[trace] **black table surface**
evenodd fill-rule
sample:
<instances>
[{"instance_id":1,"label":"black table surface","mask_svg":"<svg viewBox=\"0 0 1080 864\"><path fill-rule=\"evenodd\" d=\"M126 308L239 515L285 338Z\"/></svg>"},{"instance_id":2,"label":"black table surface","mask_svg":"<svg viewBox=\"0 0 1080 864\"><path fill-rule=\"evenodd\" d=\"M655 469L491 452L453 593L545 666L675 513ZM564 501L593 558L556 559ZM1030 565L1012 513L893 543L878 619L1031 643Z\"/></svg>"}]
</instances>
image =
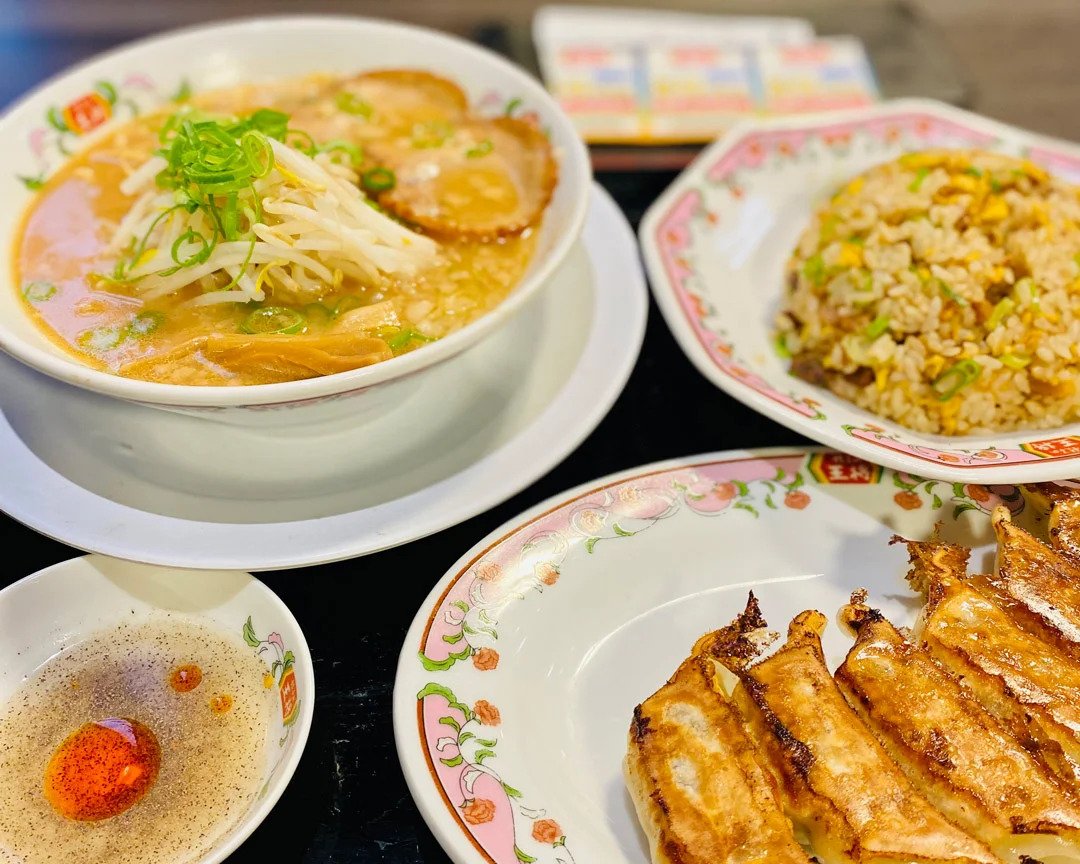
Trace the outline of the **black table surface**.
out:
<instances>
[{"instance_id":1,"label":"black table surface","mask_svg":"<svg viewBox=\"0 0 1080 864\"><path fill-rule=\"evenodd\" d=\"M400 647L412 618L434 583L473 544L516 514L563 490L615 471L659 460L719 450L797 444L804 439L719 392L695 370L674 341L651 299L644 347L627 386L608 416L576 451L544 477L503 504L457 526L393 550L337 564L259 575L294 612L308 639L314 660L317 692L313 728L299 769L273 813L229 861L234 862L367 862L443 864L449 860L426 827L408 793L394 747L391 714L393 681ZM0 587L80 552L44 537L0 514L0 536L17 563L0 574ZM58 70L108 45L92 38L51 46L28 67L7 63L0 104ZM663 173L598 176L635 226L643 211L673 178Z\"/></svg>"}]
</instances>

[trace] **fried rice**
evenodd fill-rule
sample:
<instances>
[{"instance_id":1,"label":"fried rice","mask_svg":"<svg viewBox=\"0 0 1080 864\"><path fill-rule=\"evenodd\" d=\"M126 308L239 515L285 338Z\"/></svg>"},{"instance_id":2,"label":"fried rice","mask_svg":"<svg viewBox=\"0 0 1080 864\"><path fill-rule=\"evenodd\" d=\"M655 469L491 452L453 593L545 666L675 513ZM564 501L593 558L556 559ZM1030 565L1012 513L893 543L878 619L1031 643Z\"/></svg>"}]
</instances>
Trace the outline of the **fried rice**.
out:
<instances>
[{"instance_id":1,"label":"fried rice","mask_svg":"<svg viewBox=\"0 0 1080 864\"><path fill-rule=\"evenodd\" d=\"M908 154L857 176L816 213L788 263L786 299L777 323L777 349L791 358L791 373L827 388L863 408L920 432L954 435L1057 426L1080 419L1080 190L1025 160L980 151L937 151Z\"/></svg>"}]
</instances>

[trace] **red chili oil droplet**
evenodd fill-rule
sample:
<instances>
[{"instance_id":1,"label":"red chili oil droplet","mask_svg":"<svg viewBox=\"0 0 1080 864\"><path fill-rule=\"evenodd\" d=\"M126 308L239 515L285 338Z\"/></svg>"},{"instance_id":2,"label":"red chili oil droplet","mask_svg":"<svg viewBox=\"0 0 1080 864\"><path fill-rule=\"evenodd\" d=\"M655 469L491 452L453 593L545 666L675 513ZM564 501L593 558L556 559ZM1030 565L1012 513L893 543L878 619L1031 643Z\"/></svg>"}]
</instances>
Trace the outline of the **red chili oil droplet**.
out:
<instances>
[{"instance_id":1,"label":"red chili oil droplet","mask_svg":"<svg viewBox=\"0 0 1080 864\"><path fill-rule=\"evenodd\" d=\"M210 701L210 708L213 713L219 715L226 713L233 707L233 696L226 694L219 694L212 697Z\"/></svg>"},{"instance_id":2,"label":"red chili oil droplet","mask_svg":"<svg viewBox=\"0 0 1080 864\"><path fill-rule=\"evenodd\" d=\"M160 745L151 730L137 721L127 718L109 718L84 725L71 734L55 751L46 769L44 781L44 794L53 807L67 818L80 821L98 821L118 815L133 806L150 790L157 778L161 760Z\"/></svg>"},{"instance_id":3,"label":"red chili oil droplet","mask_svg":"<svg viewBox=\"0 0 1080 864\"><path fill-rule=\"evenodd\" d=\"M198 687L202 680L203 675L199 666L195 664L186 664L178 667L171 672L169 679L169 686L178 693L187 693Z\"/></svg>"}]
</instances>

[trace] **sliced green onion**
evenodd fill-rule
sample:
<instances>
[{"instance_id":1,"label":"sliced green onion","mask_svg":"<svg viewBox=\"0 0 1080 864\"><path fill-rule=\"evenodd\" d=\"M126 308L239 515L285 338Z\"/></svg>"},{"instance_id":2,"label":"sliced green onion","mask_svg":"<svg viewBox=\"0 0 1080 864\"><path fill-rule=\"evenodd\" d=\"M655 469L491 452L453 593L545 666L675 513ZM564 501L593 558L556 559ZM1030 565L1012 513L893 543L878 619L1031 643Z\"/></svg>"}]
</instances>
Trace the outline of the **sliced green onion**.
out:
<instances>
[{"instance_id":1,"label":"sliced green onion","mask_svg":"<svg viewBox=\"0 0 1080 864\"><path fill-rule=\"evenodd\" d=\"M226 198L224 204L219 206L217 210L219 218L221 232L227 240L232 241L240 238L240 218L241 214L238 207L238 193L232 191Z\"/></svg>"},{"instance_id":2,"label":"sliced green onion","mask_svg":"<svg viewBox=\"0 0 1080 864\"><path fill-rule=\"evenodd\" d=\"M161 221L169 216L178 209L180 209L179 205L175 205L161 212L152 222L138 242L133 244L126 259L117 262L113 276L118 280L123 280L128 270L137 266L144 253L150 235Z\"/></svg>"},{"instance_id":3,"label":"sliced green onion","mask_svg":"<svg viewBox=\"0 0 1080 864\"><path fill-rule=\"evenodd\" d=\"M517 109L521 107L523 103L523 99L520 97L514 97L509 100L505 106L504 113L507 116L513 116Z\"/></svg>"},{"instance_id":4,"label":"sliced green onion","mask_svg":"<svg viewBox=\"0 0 1080 864\"><path fill-rule=\"evenodd\" d=\"M92 352L98 353L110 350L121 344L127 336L127 328L115 325L110 325L96 328L82 332L77 338L78 344L85 349Z\"/></svg>"},{"instance_id":5,"label":"sliced green onion","mask_svg":"<svg viewBox=\"0 0 1080 864\"><path fill-rule=\"evenodd\" d=\"M245 273L253 255L256 243L256 236L252 232L248 251L244 260L236 274L227 284L218 289L223 291L231 289L237 285L240 279Z\"/></svg>"},{"instance_id":6,"label":"sliced green onion","mask_svg":"<svg viewBox=\"0 0 1080 864\"><path fill-rule=\"evenodd\" d=\"M851 234L848 238L846 242L859 246L864 246L866 241L866 237L858 234Z\"/></svg>"},{"instance_id":7,"label":"sliced green onion","mask_svg":"<svg viewBox=\"0 0 1080 864\"><path fill-rule=\"evenodd\" d=\"M248 129L260 132L268 137L283 141L288 131L289 114L272 109L263 108L255 111L245 120L240 121L231 128L239 134Z\"/></svg>"},{"instance_id":8,"label":"sliced green onion","mask_svg":"<svg viewBox=\"0 0 1080 864\"><path fill-rule=\"evenodd\" d=\"M928 168L924 166L917 168L916 176L909 185L908 188L909 192L917 193L920 189L925 179L928 175L930 173Z\"/></svg>"},{"instance_id":9,"label":"sliced green onion","mask_svg":"<svg viewBox=\"0 0 1080 864\"><path fill-rule=\"evenodd\" d=\"M995 329L999 326L1012 314L1016 307L1016 303L1012 298L1006 297L999 301L994 307L991 314L987 320L986 325L987 329L991 330Z\"/></svg>"},{"instance_id":10,"label":"sliced green onion","mask_svg":"<svg viewBox=\"0 0 1080 864\"><path fill-rule=\"evenodd\" d=\"M865 335L869 340L874 340L881 336L888 329L890 322L889 316L885 315L878 315L867 327L865 331Z\"/></svg>"},{"instance_id":11,"label":"sliced green onion","mask_svg":"<svg viewBox=\"0 0 1080 864\"><path fill-rule=\"evenodd\" d=\"M991 191L995 193L1000 193L1002 190L1002 184L997 179L992 177L990 183Z\"/></svg>"},{"instance_id":12,"label":"sliced green onion","mask_svg":"<svg viewBox=\"0 0 1080 864\"><path fill-rule=\"evenodd\" d=\"M362 182L363 188L367 191L377 193L388 191L394 188L396 184L396 174L391 170L384 167L378 167L367 170L362 176Z\"/></svg>"},{"instance_id":13,"label":"sliced green onion","mask_svg":"<svg viewBox=\"0 0 1080 864\"><path fill-rule=\"evenodd\" d=\"M366 119L370 118L373 112L372 106L368 103L354 94L344 91L339 93L336 99L336 104L339 110L355 116L360 116Z\"/></svg>"},{"instance_id":14,"label":"sliced green onion","mask_svg":"<svg viewBox=\"0 0 1080 864\"><path fill-rule=\"evenodd\" d=\"M267 176L274 166L274 157L272 149L265 134L254 130L250 130L243 133L239 140L241 146L252 170L252 177L257 179ZM290 134L295 134L295 130L290 130Z\"/></svg>"},{"instance_id":15,"label":"sliced green onion","mask_svg":"<svg viewBox=\"0 0 1080 864\"><path fill-rule=\"evenodd\" d=\"M285 143L289 146L302 152L309 156L314 156L320 151L313 137L308 133L302 130L289 128L286 133Z\"/></svg>"},{"instance_id":16,"label":"sliced green onion","mask_svg":"<svg viewBox=\"0 0 1080 864\"><path fill-rule=\"evenodd\" d=\"M1029 305L1036 314L1041 314L1038 286L1031 277L1024 277L1017 282L1013 289L1013 293L1020 297L1022 289L1026 290L1030 298Z\"/></svg>"},{"instance_id":17,"label":"sliced green onion","mask_svg":"<svg viewBox=\"0 0 1080 864\"><path fill-rule=\"evenodd\" d=\"M822 257L820 253L812 256L805 261L803 268L803 275L811 281L816 286L820 286L825 282L827 274L827 270Z\"/></svg>"},{"instance_id":18,"label":"sliced green onion","mask_svg":"<svg viewBox=\"0 0 1080 864\"><path fill-rule=\"evenodd\" d=\"M1073 256L1074 263L1075 262L1079 268L1080 266L1080 251Z\"/></svg>"},{"instance_id":19,"label":"sliced green onion","mask_svg":"<svg viewBox=\"0 0 1080 864\"><path fill-rule=\"evenodd\" d=\"M945 402L950 400L962 389L973 383L980 376L982 369L981 365L971 359L963 359L939 375L932 383L932 388L938 396L939 401Z\"/></svg>"},{"instance_id":20,"label":"sliced green onion","mask_svg":"<svg viewBox=\"0 0 1080 864\"><path fill-rule=\"evenodd\" d=\"M787 345L787 332L781 331L776 334L773 344L774 349L777 355L783 359L789 359L793 356L791 351Z\"/></svg>"},{"instance_id":21,"label":"sliced green onion","mask_svg":"<svg viewBox=\"0 0 1080 864\"><path fill-rule=\"evenodd\" d=\"M293 335L301 332L305 329L306 320L303 314L296 310L285 307L267 306L255 310L246 317L240 326L242 332L250 334L280 334Z\"/></svg>"},{"instance_id":22,"label":"sliced green onion","mask_svg":"<svg viewBox=\"0 0 1080 864\"><path fill-rule=\"evenodd\" d=\"M57 289L54 283L44 281L33 281L26 284L23 289L23 296L29 301L35 303L45 302L55 295Z\"/></svg>"},{"instance_id":23,"label":"sliced green onion","mask_svg":"<svg viewBox=\"0 0 1080 864\"><path fill-rule=\"evenodd\" d=\"M983 171L975 166L969 166L965 168L963 173L979 178L983 177Z\"/></svg>"},{"instance_id":24,"label":"sliced green onion","mask_svg":"<svg viewBox=\"0 0 1080 864\"><path fill-rule=\"evenodd\" d=\"M327 322L334 317L335 312L323 304L318 302L312 302L304 306L303 312L309 321L313 321L318 320L323 323Z\"/></svg>"},{"instance_id":25,"label":"sliced green onion","mask_svg":"<svg viewBox=\"0 0 1080 864\"><path fill-rule=\"evenodd\" d=\"M942 280L938 279L939 288L944 295L950 300L961 306L965 306L969 305L967 300L956 293L947 283Z\"/></svg>"},{"instance_id":26,"label":"sliced green onion","mask_svg":"<svg viewBox=\"0 0 1080 864\"><path fill-rule=\"evenodd\" d=\"M164 314L159 311L153 310L146 310L135 315L128 327L129 334L139 337L146 336L160 327L165 318Z\"/></svg>"},{"instance_id":27,"label":"sliced green onion","mask_svg":"<svg viewBox=\"0 0 1080 864\"><path fill-rule=\"evenodd\" d=\"M430 337L426 336L415 329L409 328L404 328L388 338L386 341L391 350L396 351L404 347L409 343L413 341L428 342L435 341Z\"/></svg>"},{"instance_id":28,"label":"sliced green onion","mask_svg":"<svg viewBox=\"0 0 1080 864\"><path fill-rule=\"evenodd\" d=\"M289 129L289 114L269 108L258 109L246 116L220 119L185 106L171 114L158 132L162 147L157 151L167 165L156 177L156 184L163 189L172 190L174 205L161 211L140 239L134 242L116 266L112 279L123 282L128 272L141 261L153 231L177 209L191 215L201 212L211 227L200 232L188 230L172 244L171 253L174 265L157 271L158 276L167 276L181 269L206 262L221 240L250 240L249 252L237 275L223 290L234 286L250 265L256 241L252 226L262 220L261 200L254 190L254 184L273 170L275 163L270 139L284 141L288 135L301 137L311 143L309 150L314 153L314 143L306 133Z\"/></svg>"},{"instance_id":29,"label":"sliced green onion","mask_svg":"<svg viewBox=\"0 0 1080 864\"><path fill-rule=\"evenodd\" d=\"M489 154L493 151L494 147L493 142L489 139L484 139L475 146L466 151L466 157L471 159L480 158Z\"/></svg>"},{"instance_id":30,"label":"sliced green onion","mask_svg":"<svg viewBox=\"0 0 1080 864\"><path fill-rule=\"evenodd\" d=\"M191 229L182 233L172 245L171 254L173 261L181 267L189 267L203 263L209 258L213 250L212 244L202 235ZM192 243L198 243L198 249L190 255L183 258L180 257L182 247Z\"/></svg>"},{"instance_id":31,"label":"sliced green onion","mask_svg":"<svg viewBox=\"0 0 1080 864\"><path fill-rule=\"evenodd\" d=\"M326 142L318 148L318 152L334 154L339 152L345 154L353 166L357 166L361 164L363 160L363 156L361 148L356 145L346 141L338 139Z\"/></svg>"},{"instance_id":32,"label":"sliced green onion","mask_svg":"<svg viewBox=\"0 0 1080 864\"><path fill-rule=\"evenodd\" d=\"M1032 359L1029 355L1017 353L1006 353L999 357L1000 361L1009 368L1015 370L1019 370L1024 368L1031 363Z\"/></svg>"}]
</instances>

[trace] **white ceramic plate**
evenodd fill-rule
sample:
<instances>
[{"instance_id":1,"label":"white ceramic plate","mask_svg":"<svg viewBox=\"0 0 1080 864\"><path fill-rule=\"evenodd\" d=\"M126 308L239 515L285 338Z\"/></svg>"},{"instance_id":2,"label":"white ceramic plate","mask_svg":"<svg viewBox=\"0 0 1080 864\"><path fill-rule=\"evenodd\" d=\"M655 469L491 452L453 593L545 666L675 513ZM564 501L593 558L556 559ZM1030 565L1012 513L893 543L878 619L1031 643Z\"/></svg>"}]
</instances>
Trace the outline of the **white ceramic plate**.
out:
<instances>
[{"instance_id":1,"label":"white ceramic plate","mask_svg":"<svg viewBox=\"0 0 1080 864\"><path fill-rule=\"evenodd\" d=\"M213 446L235 472L200 465L189 426L206 421L118 403L56 382L0 358L0 509L36 530L77 547L129 559L184 567L259 570L309 565L370 553L421 537L469 518L515 494L566 457L603 418L621 391L637 357L645 325L647 298L633 234L612 200L596 186L582 242L552 284L513 322L473 350L429 372L422 390L396 410L408 414L408 424L394 416L323 439L261 437L258 431L222 425ZM285 459L282 447L308 452L311 470L324 473L322 494L298 496L288 475L273 472L276 457L295 465L296 453ZM339 468L329 453L352 445L371 455L353 471ZM167 470L146 454L168 450L189 461ZM476 398L457 399L464 377Z\"/></svg>"},{"instance_id":2,"label":"white ceramic plate","mask_svg":"<svg viewBox=\"0 0 1080 864\"><path fill-rule=\"evenodd\" d=\"M265 660L278 696L268 728L263 788L235 828L217 840L212 850L198 859L198 864L216 864L233 852L268 815L288 784L300 760L311 726L315 695L313 667L306 639L292 614L273 592L245 572L181 572L93 555L65 561L31 575L0 591L0 651L6 660L0 667L0 703L5 702L27 677L56 654L118 623L132 624L167 613L232 634Z\"/></svg>"},{"instance_id":3,"label":"white ceramic plate","mask_svg":"<svg viewBox=\"0 0 1080 864\"><path fill-rule=\"evenodd\" d=\"M887 543L894 532L925 539L941 521L944 538L976 546L975 561L982 564L992 535L987 513L1000 501L1019 513L1025 502L1016 486L985 487L918 479L833 451L791 450L714 454L642 467L571 490L519 516L480 542L453 566L424 602L405 639L394 689L394 723L397 748L411 792L440 843L457 864L604 862L608 864L647 864L650 858L622 780L621 763L633 708L666 681L700 635L725 624L744 606L748 589L753 588L772 627L782 630L799 611L816 607L832 618L854 588L868 587L871 601L899 623L910 624L919 604L904 582L906 550ZM824 640L827 654L834 665L850 645L833 625Z\"/></svg>"},{"instance_id":4,"label":"white ceramic plate","mask_svg":"<svg viewBox=\"0 0 1080 864\"><path fill-rule=\"evenodd\" d=\"M846 180L871 166L908 151L932 148L980 148L1027 157L1072 182L1080 181L1080 147L1040 136L932 101L902 100L856 111L744 123L706 149L647 212L639 232L653 291L668 324L687 356L716 386L765 415L817 441L894 468L962 482L1009 483L1062 479L1080 475L1080 423L1052 430L950 437L920 434L858 408L828 391L787 375L787 364L773 350L773 322L783 297L783 267L816 206Z\"/></svg>"}]
</instances>

